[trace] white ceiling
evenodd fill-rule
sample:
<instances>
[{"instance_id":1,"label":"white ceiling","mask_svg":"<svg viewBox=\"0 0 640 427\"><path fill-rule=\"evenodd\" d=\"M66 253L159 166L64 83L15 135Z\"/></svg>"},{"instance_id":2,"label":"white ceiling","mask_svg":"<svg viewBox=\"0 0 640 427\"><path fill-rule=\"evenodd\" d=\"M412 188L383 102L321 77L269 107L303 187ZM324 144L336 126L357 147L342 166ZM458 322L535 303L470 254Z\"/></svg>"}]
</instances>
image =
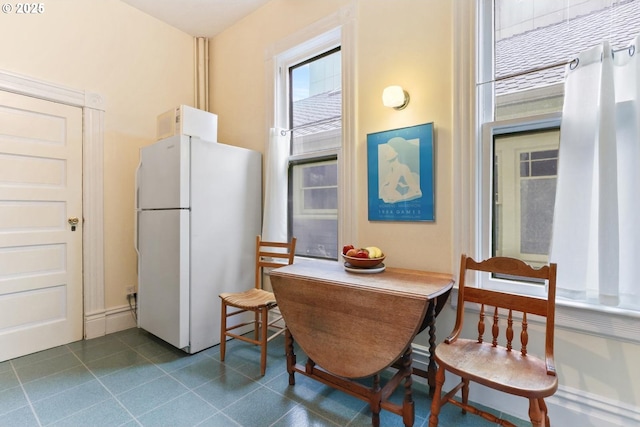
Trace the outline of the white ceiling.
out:
<instances>
[{"instance_id":1,"label":"white ceiling","mask_svg":"<svg viewBox=\"0 0 640 427\"><path fill-rule=\"evenodd\" d=\"M121 1L195 37L213 37L270 1L268 0L121 0Z\"/></svg>"}]
</instances>

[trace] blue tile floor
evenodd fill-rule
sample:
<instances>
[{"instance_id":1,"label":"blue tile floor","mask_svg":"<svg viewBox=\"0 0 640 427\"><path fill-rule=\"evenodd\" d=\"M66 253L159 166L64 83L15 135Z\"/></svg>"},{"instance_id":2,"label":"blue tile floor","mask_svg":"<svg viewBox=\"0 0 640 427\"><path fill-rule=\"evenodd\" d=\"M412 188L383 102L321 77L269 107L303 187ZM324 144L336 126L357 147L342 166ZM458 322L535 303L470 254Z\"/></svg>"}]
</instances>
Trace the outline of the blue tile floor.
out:
<instances>
[{"instance_id":1,"label":"blue tile floor","mask_svg":"<svg viewBox=\"0 0 640 427\"><path fill-rule=\"evenodd\" d=\"M229 342L226 361L221 363L217 346L193 355L187 355L142 330L134 328L91 340L81 341L0 363L0 426L70 426L74 427L145 426L259 427L306 426L371 426L369 404L300 375L296 375L296 386L289 386L284 353L284 339L280 337L270 343L267 372L263 378L259 374L259 348L237 340ZM481 418L470 414L464 416L454 405L445 405L440 418L440 427L494 426ZM415 377L413 385L417 427L427 427L430 408L426 379ZM381 427L403 426L401 417L383 410L381 416ZM529 426L528 422L511 419L517 426ZM299 351L298 360L304 360Z\"/></svg>"}]
</instances>

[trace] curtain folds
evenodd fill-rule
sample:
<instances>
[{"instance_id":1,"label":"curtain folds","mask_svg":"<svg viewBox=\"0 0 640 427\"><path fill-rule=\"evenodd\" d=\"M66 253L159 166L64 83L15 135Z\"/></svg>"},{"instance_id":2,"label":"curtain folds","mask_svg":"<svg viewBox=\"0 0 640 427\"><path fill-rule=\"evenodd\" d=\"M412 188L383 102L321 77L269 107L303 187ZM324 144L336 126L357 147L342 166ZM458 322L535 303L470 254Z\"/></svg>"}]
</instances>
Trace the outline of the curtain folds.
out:
<instances>
[{"instance_id":1,"label":"curtain folds","mask_svg":"<svg viewBox=\"0 0 640 427\"><path fill-rule=\"evenodd\" d=\"M635 309L640 308L640 286L634 278L634 267L640 260L640 223L637 219L640 208L640 113L638 107L640 84L639 54L636 50L640 41L640 35L631 42L630 49L613 52L608 41L581 53L576 67L568 66L565 84L565 96L561 127L557 186L550 260L558 264L558 294L567 298Z\"/></svg>"},{"instance_id":2,"label":"curtain folds","mask_svg":"<svg viewBox=\"0 0 640 427\"><path fill-rule=\"evenodd\" d=\"M263 225L262 234L262 239L269 241L286 241L288 238L287 227L287 197L288 181L287 177L289 148L289 139L281 134L281 129L271 127L270 132L268 145L265 158L265 188Z\"/></svg>"}]
</instances>

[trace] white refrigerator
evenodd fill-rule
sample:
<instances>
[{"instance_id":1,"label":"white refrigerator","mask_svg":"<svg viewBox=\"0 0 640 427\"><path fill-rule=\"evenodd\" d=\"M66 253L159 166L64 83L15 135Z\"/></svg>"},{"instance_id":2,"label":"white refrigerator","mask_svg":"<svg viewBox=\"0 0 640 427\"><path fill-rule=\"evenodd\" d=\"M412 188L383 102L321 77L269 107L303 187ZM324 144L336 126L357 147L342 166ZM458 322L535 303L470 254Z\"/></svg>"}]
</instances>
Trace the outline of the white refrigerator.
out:
<instances>
[{"instance_id":1,"label":"white refrigerator","mask_svg":"<svg viewBox=\"0 0 640 427\"><path fill-rule=\"evenodd\" d=\"M136 191L138 271L138 293L137 306L138 326L165 341L189 353L194 353L220 343L220 293L247 290L254 286L255 240L261 229L261 205L262 189L261 154L255 151L184 135L177 135L159 141L141 149L136 179Z\"/></svg>"}]
</instances>

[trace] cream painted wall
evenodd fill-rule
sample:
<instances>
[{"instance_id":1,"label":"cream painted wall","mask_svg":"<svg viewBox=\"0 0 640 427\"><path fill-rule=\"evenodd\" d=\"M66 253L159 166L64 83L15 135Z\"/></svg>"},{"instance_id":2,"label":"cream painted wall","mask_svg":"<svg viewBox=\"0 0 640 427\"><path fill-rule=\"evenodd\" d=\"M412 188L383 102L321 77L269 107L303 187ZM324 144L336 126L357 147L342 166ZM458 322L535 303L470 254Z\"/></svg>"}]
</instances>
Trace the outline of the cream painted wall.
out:
<instances>
[{"instance_id":1,"label":"cream painted wall","mask_svg":"<svg viewBox=\"0 0 640 427\"><path fill-rule=\"evenodd\" d=\"M256 12L250 15L234 26L210 40L210 111L218 115L218 129L219 141L264 152L268 128L273 125L272 118L266 118L268 91L272 83L267 81L267 72L266 68L269 50L271 46L291 34L338 10L342 5L349 4L349 0L325 0L321 1L297 0L272 0Z\"/></svg>"},{"instance_id":2,"label":"cream painted wall","mask_svg":"<svg viewBox=\"0 0 640 427\"><path fill-rule=\"evenodd\" d=\"M270 98L265 64L270 47L314 22L339 11L342 6L354 4L357 10L356 43L357 140L346 142L356 144L356 168L352 171L359 188L357 202L358 243L378 245L386 251L387 265L457 273L458 266L450 263L459 256L453 253L453 221L456 216L452 206L453 179L452 158L453 111L467 109L454 105L453 84L453 9L464 3L430 0L356 0L352 1L272 0L260 10L211 41L211 74L210 91L212 110L220 116L220 140L226 142L249 147L264 152L267 128L271 125L265 104ZM556 358L561 388L553 402L552 414L569 414L569 420L558 420L557 425L630 425L617 422L616 414L623 413L627 420L639 415L640 386L634 379L640 377L640 348L637 344L595 336L560 327L556 331ZM366 200L366 134L433 121L435 125L436 159L436 221L432 223L375 223L367 221ZM411 102L405 111L385 109L380 100L382 89L388 84L402 84L411 95ZM455 320L455 311L448 305L439 316L437 333L439 341L452 330ZM489 405L526 416L526 408L510 407L511 401L499 397ZM532 327L531 342L540 341L540 335ZM425 335L417 338L418 344L428 344ZM582 411L578 417L574 411Z\"/></svg>"},{"instance_id":3,"label":"cream painted wall","mask_svg":"<svg viewBox=\"0 0 640 427\"><path fill-rule=\"evenodd\" d=\"M264 152L268 127L273 126L273 117L266 117L266 103L270 98L271 82L267 81L266 64L273 46L312 23L339 11L341 7L354 4L357 10L356 73L356 91L358 95L357 140L347 142L357 145L357 170L351 171L357 179L358 231L356 244L363 246L376 244L386 251L388 265L446 271L451 271L451 174L450 170L451 100L451 7L448 2L416 0L318 1L273 0L258 11L213 39L210 44L211 71L210 92L211 111L219 115L219 138L221 142L243 146ZM367 220L366 164L366 137L368 133L420 124L435 122L436 160L436 221L431 223L372 223ZM411 102L405 110L397 111L381 106L382 89L389 84L401 84L410 92Z\"/></svg>"},{"instance_id":4,"label":"cream painted wall","mask_svg":"<svg viewBox=\"0 0 640 427\"><path fill-rule=\"evenodd\" d=\"M155 120L157 115L179 104L191 104L193 100L193 39L188 35L164 24L117 0L46 0L44 13L40 15L22 15L0 14L0 69L80 90L84 90L102 95L106 102L104 153L105 231L105 304L107 309L126 304L126 287L137 284L137 262L133 244L134 174L138 159L138 148L155 141Z\"/></svg>"},{"instance_id":5,"label":"cream painted wall","mask_svg":"<svg viewBox=\"0 0 640 427\"><path fill-rule=\"evenodd\" d=\"M358 167L355 175L360 189L358 204L358 244L365 246L372 244L383 248L387 256L386 264L397 267L426 269L434 271L451 272L452 231L451 200L451 182L452 71L451 67L452 35L451 29L452 15L451 2L407 0L389 2L390 1L360 1L358 16L357 71L359 136L357 155ZM367 210L366 138L369 133L421 124L434 122L435 162L435 222L369 222ZM405 109L398 111L383 106L381 100L382 90L390 84L400 84L410 95L410 102Z\"/></svg>"}]
</instances>

